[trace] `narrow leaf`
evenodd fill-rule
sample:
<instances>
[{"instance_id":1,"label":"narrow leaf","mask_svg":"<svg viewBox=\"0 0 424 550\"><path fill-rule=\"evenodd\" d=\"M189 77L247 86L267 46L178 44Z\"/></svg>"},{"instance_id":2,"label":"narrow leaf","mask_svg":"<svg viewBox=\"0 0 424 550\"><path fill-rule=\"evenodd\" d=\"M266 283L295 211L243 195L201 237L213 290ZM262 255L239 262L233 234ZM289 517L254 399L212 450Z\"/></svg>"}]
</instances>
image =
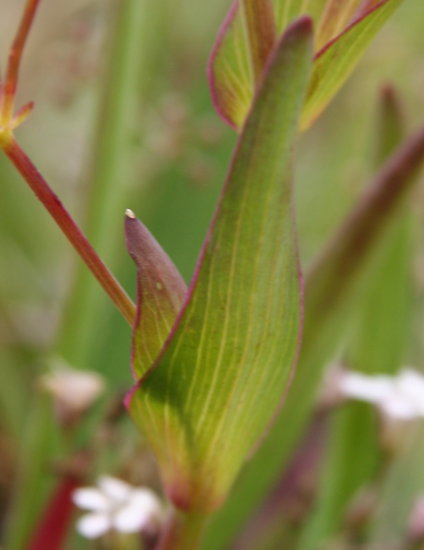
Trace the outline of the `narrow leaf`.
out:
<instances>
[{"instance_id":1,"label":"narrow leaf","mask_svg":"<svg viewBox=\"0 0 424 550\"><path fill-rule=\"evenodd\" d=\"M317 33L316 47L319 49L341 33L352 22L354 14L358 10L358 6L360 6L360 13L365 14L365 8L363 0L351 0L340 2L340 0L327 0L325 7L321 15Z\"/></svg>"},{"instance_id":2,"label":"narrow leaf","mask_svg":"<svg viewBox=\"0 0 424 550\"><path fill-rule=\"evenodd\" d=\"M273 9L271 0L241 0L241 7L245 18L248 35L249 46L251 62L255 83L257 83L260 79L269 56L274 46L276 39L276 29Z\"/></svg>"},{"instance_id":3,"label":"narrow leaf","mask_svg":"<svg viewBox=\"0 0 424 550\"><path fill-rule=\"evenodd\" d=\"M133 370L138 380L153 363L162 347L181 308L187 292L186 286L177 269L168 256L143 224L137 219L131 211L127 210L125 220L125 228L127 249L137 266L137 283L138 293L137 308L133 333Z\"/></svg>"},{"instance_id":4,"label":"narrow leaf","mask_svg":"<svg viewBox=\"0 0 424 550\"><path fill-rule=\"evenodd\" d=\"M248 37L248 31L244 18L240 16L239 1L234 0L229 12L220 30L212 52L208 68L209 82L213 103L218 113L226 123L235 129L240 129L245 120L254 95L254 76L250 62L251 58Z\"/></svg>"},{"instance_id":5,"label":"narrow leaf","mask_svg":"<svg viewBox=\"0 0 424 550\"><path fill-rule=\"evenodd\" d=\"M129 396L128 402L131 414L144 431L157 457L168 493L175 504L182 508L211 509L221 504L245 458L270 421L289 381L299 342L301 298L298 264L291 203L290 168L291 149L297 133L298 117L308 82L312 57L311 21L304 17L291 26L277 47L237 147L221 199L201 255L201 259L191 287L191 295L158 361Z\"/></svg>"},{"instance_id":6,"label":"narrow leaf","mask_svg":"<svg viewBox=\"0 0 424 550\"><path fill-rule=\"evenodd\" d=\"M311 15L318 28L315 49L316 53L314 71L301 124L302 129L309 127L324 109L350 74L369 43L383 24L403 0L371 0L365 3L361 0L342 2L338 0L273 0L274 18L276 23L277 33L281 33L293 18L305 13ZM242 127L250 108L254 94L257 76L252 68L251 60L257 57L258 46L249 39L251 35L241 0L235 0L221 29L211 55L209 68L210 88L214 104L218 112L229 125L238 130Z\"/></svg>"},{"instance_id":7,"label":"narrow leaf","mask_svg":"<svg viewBox=\"0 0 424 550\"><path fill-rule=\"evenodd\" d=\"M378 31L403 0L383 0L369 11L363 14L348 27L343 33L323 47L316 55L312 80L302 118L301 127L306 130L322 112L346 80L359 60L365 50Z\"/></svg>"}]
</instances>

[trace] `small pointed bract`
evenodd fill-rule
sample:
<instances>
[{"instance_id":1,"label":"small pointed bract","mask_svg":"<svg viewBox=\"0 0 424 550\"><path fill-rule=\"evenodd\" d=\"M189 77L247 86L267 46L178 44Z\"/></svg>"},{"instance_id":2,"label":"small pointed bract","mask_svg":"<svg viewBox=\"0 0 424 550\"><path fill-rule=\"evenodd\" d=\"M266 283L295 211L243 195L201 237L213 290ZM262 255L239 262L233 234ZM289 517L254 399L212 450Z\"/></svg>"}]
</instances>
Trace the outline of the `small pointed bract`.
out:
<instances>
[{"instance_id":1,"label":"small pointed bract","mask_svg":"<svg viewBox=\"0 0 424 550\"><path fill-rule=\"evenodd\" d=\"M133 417L143 430L157 458L168 494L175 505L183 509L212 510L221 504L246 457L269 424L287 388L298 351L301 326L301 287L292 209L291 176L291 154L312 65L312 26L309 18L301 18L290 27L277 46L236 149L228 177L193 279L188 300L155 364L128 396L127 404Z\"/></svg>"},{"instance_id":2,"label":"small pointed bract","mask_svg":"<svg viewBox=\"0 0 424 550\"><path fill-rule=\"evenodd\" d=\"M127 209L125 219L125 229L127 248L137 267L137 289L138 293L137 308L133 333L133 371L137 379L141 378L157 357L183 304L187 291L186 285L179 272L169 257L147 229L135 216L131 211Z\"/></svg>"},{"instance_id":3,"label":"small pointed bract","mask_svg":"<svg viewBox=\"0 0 424 550\"><path fill-rule=\"evenodd\" d=\"M307 129L321 113L350 74L369 43L384 23L403 0L354 0L347 2L336 0L273 0L274 18L277 34L281 34L292 19L303 14L309 14L316 24L317 32L315 44L315 62L312 80L301 122L301 129ZM237 130L241 129L249 111L258 79L253 64L256 57L252 51L248 20L244 14L244 0L235 0L221 29L212 53L209 67L210 87L214 104L218 112L227 123Z\"/></svg>"}]
</instances>

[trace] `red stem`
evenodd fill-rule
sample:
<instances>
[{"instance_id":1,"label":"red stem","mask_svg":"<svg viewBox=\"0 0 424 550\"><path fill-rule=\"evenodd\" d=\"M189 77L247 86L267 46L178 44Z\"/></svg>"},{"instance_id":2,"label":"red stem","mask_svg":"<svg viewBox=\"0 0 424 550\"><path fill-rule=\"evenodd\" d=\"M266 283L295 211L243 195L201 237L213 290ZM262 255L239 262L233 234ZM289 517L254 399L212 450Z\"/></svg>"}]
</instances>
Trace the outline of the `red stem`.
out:
<instances>
[{"instance_id":1,"label":"red stem","mask_svg":"<svg viewBox=\"0 0 424 550\"><path fill-rule=\"evenodd\" d=\"M68 533L74 509L72 501L72 492L81 485L77 477L68 475L61 480L50 499L35 532L27 546L26 550L60 550L63 546Z\"/></svg>"},{"instance_id":2,"label":"red stem","mask_svg":"<svg viewBox=\"0 0 424 550\"><path fill-rule=\"evenodd\" d=\"M50 187L25 153L13 138L4 148L5 153L15 166L35 194L51 215L72 245L130 325L132 325L135 314L135 306L127 294L99 257L94 249L65 208L60 200Z\"/></svg>"},{"instance_id":3,"label":"red stem","mask_svg":"<svg viewBox=\"0 0 424 550\"><path fill-rule=\"evenodd\" d=\"M8 64L4 86L2 91L1 114L4 120L8 120L12 118L14 105L14 100L17 86L20 64L24 47L40 0L28 0L18 29L16 35L9 53Z\"/></svg>"}]
</instances>

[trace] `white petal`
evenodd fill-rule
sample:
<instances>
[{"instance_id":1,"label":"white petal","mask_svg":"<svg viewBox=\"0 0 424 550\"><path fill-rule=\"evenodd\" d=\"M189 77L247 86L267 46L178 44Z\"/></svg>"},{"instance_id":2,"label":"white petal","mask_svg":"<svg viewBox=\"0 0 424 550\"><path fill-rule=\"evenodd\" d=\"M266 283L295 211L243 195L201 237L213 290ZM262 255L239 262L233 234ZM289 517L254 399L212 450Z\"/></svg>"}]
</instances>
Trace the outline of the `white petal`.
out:
<instances>
[{"instance_id":1,"label":"white petal","mask_svg":"<svg viewBox=\"0 0 424 550\"><path fill-rule=\"evenodd\" d=\"M80 508L88 510L99 511L99 512L108 510L110 507L110 503L106 496L101 492L97 489L89 487L76 489L73 493L72 496L73 503Z\"/></svg>"},{"instance_id":2,"label":"white petal","mask_svg":"<svg viewBox=\"0 0 424 550\"><path fill-rule=\"evenodd\" d=\"M112 522L115 529L120 532L125 533L135 533L141 531L149 522L151 518L150 515L146 516L142 510L138 510L130 506L126 506L119 511L113 518Z\"/></svg>"},{"instance_id":3,"label":"white petal","mask_svg":"<svg viewBox=\"0 0 424 550\"><path fill-rule=\"evenodd\" d=\"M418 416L422 416L424 411L424 377L419 373L409 369L405 369L400 374L398 380L399 389L408 401L415 409Z\"/></svg>"},{"instance_id":4,"label":"white petal","mask_svg":"<svg viewBox=\"0 0 424 550\"><path fill-rule=\"evenodd\" d=\"M377 404L388 398L392 395L394 383L391 377L385 376L370 376L355 372L347 372L340 378L340 389L344 395Z\"/></svg>"},{"instance_id":5,"label":"white petal","mask_svg":"<svg viewBox=\"0 0 424 550\"><path fill-rule=\"evenodd\" d=\"M139 507L151 512L161 512L162 505L160 500L154 492L149 489L141 488L137 488L132 492L131 499L131 504L135 507Z\"/></svg>"},{"instance_id":6,"label":"white petal","mask_svg":"<svg viewBox=\"0 0 424 550\"><path fill-rule=\"evenodd\" d=\"M424 390L424 374L411 367L404 367L401 372L400 371L399 377L405 379L405 380L409 380L416 385L420 385Z\"/></svg>"},{"instance_id":7,"label":"white petal","mask_svg":"<svg viewBox=\"0 0 424 550\"><path fill-rule=\"evenodd\" d=\"M133 489L131 486L121 480L108 476L101 476L98 481L98 485L103 494L111 500L120 502L128 500Z\"/></svg>"},{"instance_id":8,"label":"white petal","mask_svg":"<svg viewBox=\"0 0 424 550\"><path fill-rule=\"evenodd\" d=\"M125 506L114 516L113 521L114 527L121 532L127 533L140 531L151 522L153 518L159 518L161 515L161 505L159 500L152 491L145 489L134 490L129 503Z\"/></svg>"},{"instance_id":9,"label":"white petal","mask_svg":"<svg viewBox=\"0 0 424 550\"><path fill-rule=\"evenodd\" d=\"M76 526L77 531L84 537L89 539L93 539L97 538L101 536L111 529L111 522L108 516L104 514L96 513L87 514L80 518L77 523Z\"/></svg>"},{"instance_id":10,"label":"white petal","mask_svg":"<svg viewBox=\"0 0 424 550\"><path fill-rule=\"evenodd\" d=\"M402 420L411 420L418 417L417 412L414 406L412 405L400 395L393 395L391 399L389 399L381 404L381 409L386 415L395 419Z\"/></svg>"}]
</instances>

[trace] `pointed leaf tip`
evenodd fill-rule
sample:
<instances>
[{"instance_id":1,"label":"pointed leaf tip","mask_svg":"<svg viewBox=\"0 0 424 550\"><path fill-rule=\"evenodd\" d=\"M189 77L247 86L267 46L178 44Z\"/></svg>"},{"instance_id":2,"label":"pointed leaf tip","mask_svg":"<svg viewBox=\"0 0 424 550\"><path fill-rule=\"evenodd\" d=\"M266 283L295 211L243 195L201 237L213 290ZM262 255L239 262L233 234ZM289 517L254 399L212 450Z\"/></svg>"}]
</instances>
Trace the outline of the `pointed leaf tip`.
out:
<instances>
[{"instance_id":1,"label":"pointed leaf tip","mask_svg":"<svg viewBox=\"0 0 424 550\"><path fill-rule=\"evenodd\" d=\"M187 287L178 270L169 257L147 229L135 216L131 210L126 210L125 227L127 250L137 266L137 285L138 291L136 319L133 331L133 370L139 379L153 363L160 351L170 331L186 295Z\"/></svg>"}]
</instances>

